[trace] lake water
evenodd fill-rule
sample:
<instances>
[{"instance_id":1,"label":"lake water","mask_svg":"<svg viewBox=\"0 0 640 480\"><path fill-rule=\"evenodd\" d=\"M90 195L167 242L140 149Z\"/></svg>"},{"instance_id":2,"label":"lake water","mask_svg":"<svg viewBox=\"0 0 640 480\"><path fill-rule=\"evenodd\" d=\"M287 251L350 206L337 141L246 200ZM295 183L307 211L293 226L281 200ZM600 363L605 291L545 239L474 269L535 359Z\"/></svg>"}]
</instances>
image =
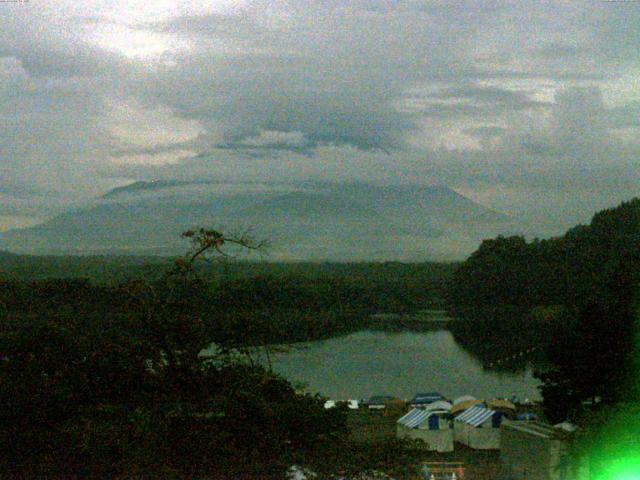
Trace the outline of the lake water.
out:
<instances>
[{"instance_id":1,"label":"lake water","mask_svg":"<svg viewBox=\"0 0 640 480\"><path fill-rule=\"evenodd\" d=\"M536 401L540 396L537 387L539 382L533 377L531 369L515 374L500 373L484 370L479 362L457 344L449 330L425 332L389 332L364 330L345 336L325 340L291 345L289 352L272 354L273 369L295 383L305 383L307 391L337 399L360 398L378 394L387 394L409 399L417 392L438 391L448 398L469 394L479 398L510 397L515 394L521 400L528 398Z\"/></svg>"}]
</instances>

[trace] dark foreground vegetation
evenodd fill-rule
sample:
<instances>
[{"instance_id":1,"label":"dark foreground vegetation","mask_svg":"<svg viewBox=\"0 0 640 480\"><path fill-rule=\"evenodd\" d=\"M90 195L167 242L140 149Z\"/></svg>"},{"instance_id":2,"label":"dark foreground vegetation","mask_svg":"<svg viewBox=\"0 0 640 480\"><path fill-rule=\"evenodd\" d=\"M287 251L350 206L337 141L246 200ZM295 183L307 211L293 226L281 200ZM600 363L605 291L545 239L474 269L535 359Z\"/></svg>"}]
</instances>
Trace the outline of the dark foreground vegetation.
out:
<instances>
[{"instance_id":1,"label":"dark foreground vegetation","mask_svg":"<svg viewBox=\"0 0 640 480\"><path fill-rule=\"evenodd\" d=\"M590 225L576 227L557 239L526 241L521 237L499 238L486 241L454 274L449 294L450 309L463 318L475 323L487 334L499 331L502 344L522 342L518 337L531 337L542 340L538 345L546 345L545 358L550 366L538 373L544 384L541 392L551 408L548 415L560 419L578 411L583 401L600 400L605 403L614 403L627 394L633 378L635 322L640 281L640 198L595 215Z\"/></svg>"},{"instance_id":2,"label":"dark foreground vegetation","mask_svg":"<svg viewBox=\"0 0 640 480\"><path fill-rule=\"evenodd\" d=\"M576 455L614 448L599 432L616 429L617 438L633 443L640 386L640 362L636 346L640 261L640 199L597 214L589 226L576 227L560 238L528 242L520 237L489 239L452 275L455 265L415 264L244 264L200 265L195 261L209 253L224 254L229 244L251 249L257 247L248 238L230 239L215 231L188 232L194 250L174 262L156 259L151 264L132 259L103 259L108 268L100 269L97 257L84 264L76 259L24 259L3 255L0 293L0 477L50 476L197 478L282 478L291 464L306 466L324 475L377 468L405 477L412 475L421 455L410 443L387 439L375 443L354 441L347 411L340 408L325 411L322 398L298 392L290 383L251 359L256 348L269 352L268 345L333 336L367 326L367 314L443 307L446 303L459 320L449 324L457 340L480 357L491 368L520 368L536 354L547 418L554 422L569 418L583 427ZM201 355L213 343L216 354Z\"/></svg>"},{"instance_id":3,"label":"dark foreground vegetation","mask_svg":"<svg viewBox=\"0 0 640 480\"><path fill-rule=\"evenodd\" d=\"M0 282L0 379L0 477L134 477L145 475L160 478L282 478L287 468L295 464L309 466L319 473L360 471L377 466L406 469L403 442L385 441L374 447L350 443L345 409L324 410L322 398L297 392L290 383L252 360L252 350L265 344L314 339L360 328L369 313L440 306L448 266L387 264L262 266L256 264L199 266L198 259L211 252L223 254L228 243L253 248L251 240L226 238L217 232L204 230L187 234L194 244L191 253L171 264L155 264L160 270L146 278L145 265L132 264L127 275L120 271L118 281L103 282L104 277L37 280L24 278L16 263L12 269L3 264L10 279ZM217 346L215 355L200 355L212 343ZM26 261L43 261L34 257Z\"/></svg>"},{"instance_id":4,"label":"dark foreground vegetation","mask_svg":"<svg viewBox=\"0 0 640 480\"><path fill-rule=\"evenodd\" d=\"M502 350L513 351L526 349L527 344L542 347L544 363L538 368L537 376L542 382L541 391L547 416L554 423L568 418L582 425L582 442L576 443L583 454L590 451L594 478L623 478L601 474L607 463L614 462L612 453L626 452L625 465L630 466L629 458L635 457L635 473L640 466L637 434L640 391L640 199L635 199L596 214L589 225L575 227L559 238L526 242L522 237L498 238L487 241L455 272L449 292L449 309L465 320L454 325L457 336L482 354L483 344L499 345Z\"/></svg>"},{"instance_id":5,"label":"dark foreground vegetation","mask_svg":"<svg viewBox=\"0 0 640 480\"><path fill-rule=\"evenodd\" d=\"M189 278L188 299L183 300L192 315L197 315L216 327L211 341L246 346L313 340L351 332L369 325L368 315L385 312L404 313L424 309L444 308L446 286L455 268L455 264L409 264L395 263L320 264L304 263L276 264L226 261L193 265L193 276ZM53 311L60 312L80 311L85 315L108 317L121 315L123 306L133 291L142 284L161 285L173 267L173 262L156 258L149 264L141 263L138 257L60 257L34 257L5 254L0 256L0 300L15 316L46 317Z\"/></svg>"}]
</instances>

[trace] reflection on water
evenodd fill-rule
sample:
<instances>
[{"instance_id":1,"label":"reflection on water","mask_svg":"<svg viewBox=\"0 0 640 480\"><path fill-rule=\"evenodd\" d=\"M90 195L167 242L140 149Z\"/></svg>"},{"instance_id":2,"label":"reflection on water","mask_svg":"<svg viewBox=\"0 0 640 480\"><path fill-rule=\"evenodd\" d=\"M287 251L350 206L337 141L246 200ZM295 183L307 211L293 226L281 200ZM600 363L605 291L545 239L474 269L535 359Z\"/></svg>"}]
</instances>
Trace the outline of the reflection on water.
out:
<instances>
[{"instance_id":1,"label":"reflection on water","mask_svg":"<svg viewBox=\"0 0 640 480\"><path fill-rule=\"evenodd\" d=\"M450 398L466 394L482 397L510 397L514 394L520 398L539 399L537 388L538 382L533 376L530 368L520 373L499 373L483 370L481 364L458 345L448 330L425 332L389 332L364 330L345 336L319 341L293 345L288 352L272 355L272 365L275 370L293 382L306 383L308 391L334 398L360 398L375 394L389 394L409 399L415 392L435 390Z\"/></svg>"}]
</instances>

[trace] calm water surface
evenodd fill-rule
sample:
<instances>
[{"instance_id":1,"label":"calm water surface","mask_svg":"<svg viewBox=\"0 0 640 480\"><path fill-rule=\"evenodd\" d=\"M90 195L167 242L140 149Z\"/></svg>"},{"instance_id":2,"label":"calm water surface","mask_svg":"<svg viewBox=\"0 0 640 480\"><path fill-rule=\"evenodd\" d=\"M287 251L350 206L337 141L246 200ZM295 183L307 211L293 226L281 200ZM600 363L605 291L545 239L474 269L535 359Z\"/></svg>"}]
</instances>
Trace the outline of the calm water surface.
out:
<instances>
[{"instance_id":1,"label":"calm water surface","mask_svg":"<svg viewBox=\"0 0 640 480\"><path fill-rule=\"evenodd\" d=\"M443 330L428 332L388 332L363 330L343 337L292 345L288 352L272 355L273 369L295 383L304 383L308 391L337 399L360 398L376 394L387 394L410 399L416 392L436 390L450 399L468 393L479 398L508 397L515 395L521 398L540 399L537 387L539 382L534 378L530 369L522 373L512 374L499 373L483 370L480 363L457 344L449 331Z\"/></svg>"}]
</instances>

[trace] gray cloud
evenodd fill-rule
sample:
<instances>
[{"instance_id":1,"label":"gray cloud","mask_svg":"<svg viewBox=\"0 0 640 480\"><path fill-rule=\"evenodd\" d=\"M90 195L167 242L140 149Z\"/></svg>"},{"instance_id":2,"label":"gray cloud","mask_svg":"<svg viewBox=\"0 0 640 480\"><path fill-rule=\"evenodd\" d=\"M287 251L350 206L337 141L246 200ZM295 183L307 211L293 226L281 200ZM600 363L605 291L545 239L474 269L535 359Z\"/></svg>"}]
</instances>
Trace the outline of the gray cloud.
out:
<instances>
[{"instance_id":1,"label":"gray cloud","mask_svg":"<svg viewBox=\"0 0 640 480\"><path fill-rule=\"evenodd\" d=\"M610 109L607 113L611 121L611 126L616 128L635 127L640 126L640 100L632 101L622 106Z\"/></svg>"},{"instance_id":2,"label":"gray cloud","mask_svg":"<svg viewBox=\"0 0 640 480\"><path fill-rule=\"evenodd\" d=\"M545 228L542 208L557 212L554 226L581 218L602 205L632 195L639 150L640 7L630 2L583 4L536 2L339 1L303 2L292 0L173 4L132 1L127 3L62 1L9 5L0 36L0 119L0 211L44 215L88 199L126 181L163 177L284 180L309 178L339 180L359 179L381 183L446 183L491 206L532 218Z\"/></svg>"},{"instance_id":3,"label":"gray cloud","mask_svg":"<svg viewBox=\"0 0 640 480\"><path fill-rule=\"evenodd\" d=\"M492 105L501 104L509 105L517 108L544 105L548 105L545 103L532 101L526 92L513 91L504 88L492 87L464 86L460 87L449 87L428 96L432 98L443 99L466 99L475 101L479 103Z\"/></svg>"}]
</instances>

